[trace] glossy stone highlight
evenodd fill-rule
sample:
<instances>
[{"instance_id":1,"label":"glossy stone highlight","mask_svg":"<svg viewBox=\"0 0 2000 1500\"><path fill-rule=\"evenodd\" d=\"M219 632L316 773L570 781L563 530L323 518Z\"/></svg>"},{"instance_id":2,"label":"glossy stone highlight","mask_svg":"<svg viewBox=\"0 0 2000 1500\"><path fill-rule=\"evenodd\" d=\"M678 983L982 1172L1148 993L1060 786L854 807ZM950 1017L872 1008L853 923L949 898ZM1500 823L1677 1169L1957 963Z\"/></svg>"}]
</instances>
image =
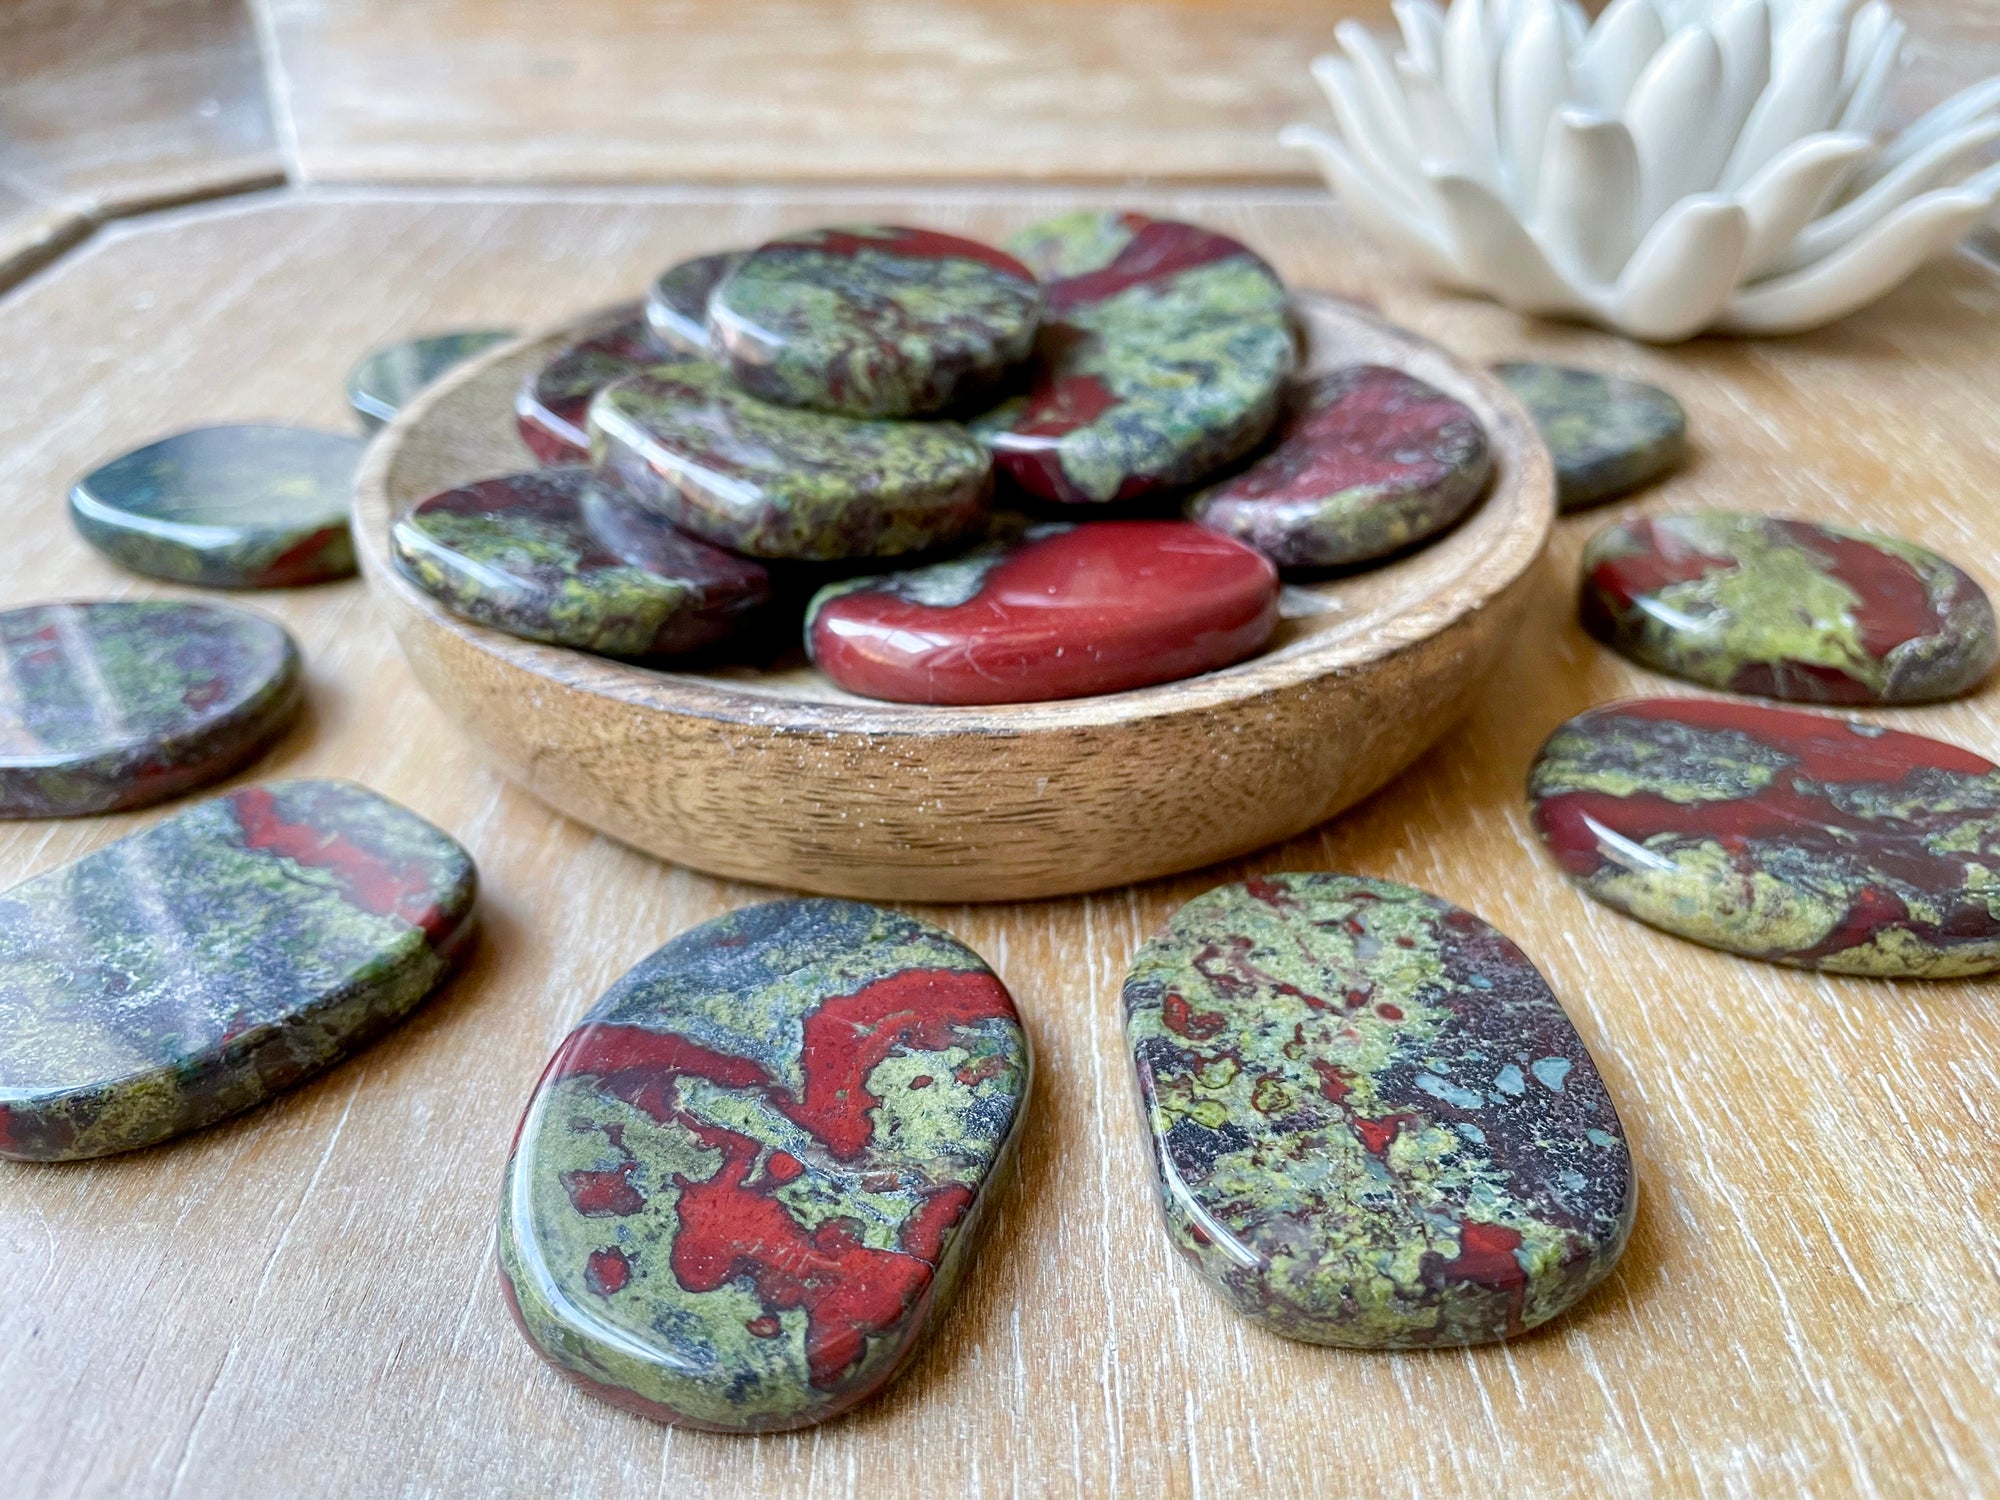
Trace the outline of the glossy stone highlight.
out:
<instances>
[{"instance_id":1,"label":"glossy stone highlight","mask_svg":"<svg viewBox=\"0 0 2000 1500\"><path fill-rule=\"evenodd\" d=\"M743 390L765 401L856 417L903 417L935 412L988 389L1031 350L1043 296L1034 274L1010 255L959 236L902 226L855 225L809 231L772 241L747 256L714 291L708 307L709 341Z\"/></svg>"},{"instance_id":2,"label":"glossy stone highlight","mask_svg":"<svg viewBox=\"0 0 2000 1500\"><path fill-rule=\"evenodd\" d=\"M242 425L200 428L160 440L108 462L77 480L69 495L70 516L83 537L106 556L137 572L178 582L221 587L274 588L298 586L353 574L355 562L347 515L354 475L364 444L349 436L281 426Z\"/></svg>"},{"instance_id":3,"label":"glossy stone highlight","mask_svg":"<svg viewBox=\"0 0 2000 1500\"><path fill-rule=\"evenodd\" d=\"M701 256L669 267L653 283L646 298L645 315L655 340L665 349L698 356L709 354L708 311L714 292L745 258L747 251L729 251Z\"/></svg>"},{"instance_id":4,"label":"glossy stone highlight","mask_svg":"<svg viewBox=\"0 0 2000 1500\"><path fill-rule=\"evenodd\" d=\"M1686 415L1678 401L1667 392L1643 383L1548 364L1527 362L1498 365L1494 370L1529 410L1552 454L1557 472L1559 507L1566 513L1620 497L1676 467L1686 453Z\"/></svg>"},{"instance_id":5,"label":"glossy stone highlight","mask_svg":"<svg viewBox=\"0 0 2000 1500\"><path fill-rule=\"evenodd\" d=\"M373 432L389 422L416 395L447 372L477 354L517 336L513 329L479 329L428 335L400 342L372 352L351 373L347 387L348 401L366 431Z\"/></svg>"},{"instance_id":6,"label":"glossy stone highlight","mask_svg":"<svg viewBox=\"0 0 2000 1500\"><path fill-rule=\"evenodd\" d=\"M1590 1055L1541 975L1512 941L1473 915L1425 892L1386 881L1327 874L1278 874L1216 889L1184 906L1137 956L1123 989L1127 1026L1169 1232L1177 1250L1247 1316L1290 1338L1354 1347L1396 1348L1488 1342L1523 1332L1562 1314L1608 1275L1626 1243L1636 1203L1636 1176L1618 1117Z\"/></svg>"},{"instance_id":7,"label":"glossy stone highlight","mask_svg":"<svg viewBox=\"0 0 2000 1500\"><path fill-rule=\"evenodd\" d=\"M35 605L0 613L0 818L70 817L145 806L220 779L267 750L295 718L302 698L298 649L281 626L259 615L217 603L148 600Z\"/></svg>"},{"instance_id":8,"label":"glossy stone highlight","mask_svg":"<svg viewBox=\"0 0 2000 1500\"><path fill-rule=\"evenodd\" d=\"M1795 701L1840 704L1914 703L1954 697L1975 687L2000 654L1993 611L1985 592L1963 571L1925 548L1876 534L1778 517L1712 512L1631 520L1605 528L1591 539L1583 558L1582 620L1592 634L1644 666L1713 687Z\"/></svg>"},{"instance_id":9,"label":"glossy stone highlight","mask_svg":"<svg viewBox=\"0 0 2000 1500\"><path fill-rule=\"evenodd\" d=\"M245 788L201 804L0 894L0 1154L23 1159L69 1161L147 1146L248 1108L328 1067L393 1026L438 986L469 932L476 880L471 860L456 842L420 818L363 788L338 781L300 781Z\"/></svg>"},{"instance_id":10,"label":"glossy stone highlight","mask_svg":"<svg viewBox=\"0 0 2000 1500\"><path fill-rule=\"evenodd\" d=\"M600 393L589 412L594 455L634 496L686 530L731 550L757 557L819 560L896 555L940 544L963 534L983 515L989 487L989 457L962 427L952 423L871 421L774 406L742 393L718 365L685 359L619 382Z\"/></svg>"},{"instance_id":11,"label":"glossy stone highlight","mask_svg":"<svg viewBox=\"0 0 2000 1500\"><path fill-rule=\"evenodd\" d=\"M1008 243L1047 283L1047 303L1028 389L975 420L973 429L993 448L998 466L1029 494L1078 504L1126 500L1193 483L1247 452L1266 436L1277 418L1282 390L1297 358L1285 289L1269 266L1240 243L1196 226L1134 215L1085 212L1035 225Z\"/></svg>"},{"instance_id":12,"label":"glossy stone highlight","mask_svg":"<svg viewBox=\"0 0 2000 1500\"><path fill-rule=\"evenodd\" d=\"M1264 556L1235 542L1181 521L1105 521L1076 526L1044 525L1000 537L957 558L906 572L834 583L817 594L809 609L806 630L808 650L819 669L850 692L893 701L941 704L1030 702L1121 691L1225 667L1261 649L1277 625L1278 574Z\"/></svg>"},{"instance_id":13,"label":"glossy stone highlight","mask_svg":"<svg viewBox=\"0 0 2000 1500\"><path fill-rule=\"evenodd\" d=\"M518 636L615 656L636 657L689 652L723 640L769 596L769 578L763 566L700 542L611 492L587 468L559 467L475 483L430 497L396 520L391 544L402 570L454 613Z\"/></svg>"},{"instance_id":14,"label":"glossy stone highlight","mask_svg":"<svg viewBox=\"0 0 2000 1500\"><path fill-rule=\"evenodd\" d=\"M534 456L546 465L581 464L591 459L587 415L591 400L605 387L674 355L655 336L644 314L636 305L610 309L585 336L564 350L525 382L515 402L517 432Z\"/></svg>"},{"instance_id":15,"label":"glossy stone highlight","mask_svg":"<svg viewBox=\"0 0 2000 1500\"><path fill-rule=\"evenodd\" d=\"M2000 859L2000 772L1985 758L1945 742L1828 716L1745 703L1692 699L1649 699L1615 704L1576 716L1551 734L1531 772L1530 795L1536 827L1563 869L1592 896L1647 923L1711 946L1778 963L1876 976L1954 977L2000 970L2000 895L1989 875Z\"/></svg>"},{"instance_id":16,"label":"glossy stone highlight","mask_svg":"<svg viewBox=\"0 0 2000 1500\"><path fill-rule=\"evenodd\" d=\"M738 911L679 936L620 979L555 1053L526 1112L504 1177L498 1243L503 1282L519 1325L544 1359L596 1396L664 1422L728 1431L775 1431L825 1420L880 1392L916 1350L930 1322L948 1306L1017 1131L1031 1079L1029 1044L1007 991L978 956L930 924L866 905L832 900L786 900Z\"/></svg>"},{"instance_id":17,"label":"glossy stone highlight","mask_svg":"<svg viewBox=\"0 0 2000 1500\"><path fill-rule=\"evenodd\" d=\"M1283 567L1331 567L1376 560L1429 538L1458 520L1484 490L1492 466L1484 429L1468 407L1404 372L1380 366L1354 366L1318 378L1292 391L1274 445L1244 471L1201 492L1188 503L1189 518L1256 548Z\"/></svg>"}]
</instances>

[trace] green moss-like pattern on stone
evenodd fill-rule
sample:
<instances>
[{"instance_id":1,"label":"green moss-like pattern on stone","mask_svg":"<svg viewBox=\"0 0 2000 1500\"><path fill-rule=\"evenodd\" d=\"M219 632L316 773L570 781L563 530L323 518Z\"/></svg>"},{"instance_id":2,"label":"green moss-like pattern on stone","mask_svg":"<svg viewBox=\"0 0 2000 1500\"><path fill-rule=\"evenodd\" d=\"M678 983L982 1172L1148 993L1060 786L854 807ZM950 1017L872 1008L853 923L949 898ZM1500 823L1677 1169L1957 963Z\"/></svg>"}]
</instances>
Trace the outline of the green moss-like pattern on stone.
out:
<instances>
[{"instance_id":1,"label":"green moss-like pattern on stone","mask_svg":"<svg viewBox=\"0 0 2000 1500\"><path fill-rule=\"evenodd\" d=\"M662 272L649 289L644 312L655 339L667 350L698 356L710 354L707 321L710 302L717 288L743 260L748 252L734 251L705 255L679 263Z\"/></svg>"},{"instance_id":2,"label":"green moss-like pattern on stone","mask_svg":"<svg viewBox=\"0 0 2000 1500\"><path fill-rule=\"evenodd\" d=\"M1035 225L1008 243L1025 262L1049 278L1047 307L1028 389L975 420L974 431L993 447L999 466L1026 490L1044 498L1083 504L1130 499L1198 481L1253 448L1271 430L1297 352L1284 287L1270 267L1241 244L1195 226L1130 214L1081 213Z\"/></svg>"},{"instance_id":3,"label":"green moss-like pattern on stone","mask_svg":"<svg viewBox=\"0 0 2000 1500\"><path fill-rule=\"evenodd\" d=\"M979 958L942 931L916 919L851 902L793 899L742 910L677 937L618 981L556 1053L524 1117L503 1186L497 1253L517 1322L544 1358L596 1395L663 1421L736 1432L792 1428L827 1419L880 1391L916 1349L929 1322L947 1306L1017 1132L1031 1078L1028 1042L1005 988Z\"/></svg>"},{"instance_id":4,"label":"green moss-like pattern on stone","mask_svg":"<svg viewBox=\"0 0 2000 1500\"><path fill-rule=\"evenodd\" d=\"M356 565L346 516L363 442L345 435L278 426L244 425L194 429L130 452L84 475L70 490L71 519L85 539L107 556L134 571L172 581L220 587L272 588L298 586L353 574Z\"/></svg>"},{"instance_id":5,"label":"green moss-like pattern on stone","mask_svg":"<svg viewBox=\"0 0 2000 1500\"><path fill-rule=\"evenodd\" d=\"M281 626L259 615L219 604L149 600L27 606L0 615L0 818L75 816L145 806L219 779L263 752L292 723L302 698L298 649Z\"/></svg>"},{"instance_id":6,"label":"green moss-like pattern on stone","mask_svg":"<svg viewBox=\"0 0 2000 1500\"><path fill-rule=\"evenodd\" d=\"M1777 963L1883 977L1955 977L2000 971L2000 773L1983 757L1944 742L1833 717L1748 703L1693 699L1647 699L1614 704L1576 716L1551 734L1532 770L1530 795L1536 827L1564 870L1592 896L1645 922L1704 944Z\"/></svg>"},{"instance_id":7,"label":"green moss-like pattern on stone","mask_svg":"<svg viewBox=\"0 0 2000 1500\"><path fill-rule=\"evenodd\" d=\"M679 355L662 343L649 326L644 310L634 304L608 308L587 322L583 335L526 380L515 401L516 429L523 442L542 464L554 466L588 462L591 451L586 417L591 400L609 384Z\"/></svg>"},{"instance_id":8,"label":"green moss-like pattern on stone","mask_svg":"<svg viewBox=\"0 0 2000 1500\"><path fill-rule=\"evenodd\" d=\"M709 339L744 391L771 402L858 417L900 417L935 412L991 388L1005 371L1030 353L1043 296L1035 277L1012 256L958 236L898 226L858 225L808 231L768 243L745 258L716 289L708 305Z\"/></svg>"},{"instance_id":9,"label":"green moss-like pattern on stone","mask_svg":"<svg viewBox=\"0 0 2000 1500\"><path fill-rule=\"evenodd\" d=\"M1642 383L1549 364L1526 362L1498 365L1495 371L1529 410L1551 452L1557 470L1559 509L1569 513L1617 498L1664 474L1682 460L1686 451L1686 412L1668 392Z\"/></svg>"},{"instance_id":10,"label":"green moss-like pattern on stone","mask_svg":"<svg viewBox=\"0 0 2000 1500\"><path fill-rule=\"evenodd\" d=\"M1323 874L1279 874L1217 889L1184 906L1136 957L1124 988L1126 1024L1173 1244L1245 1314L1294 1339L1358 1347L1391 1348L1488 1342L1535 1327L1562 1313L1611 1272L1633 1222L1637 1183L1619 1119L1589 1053L1541 976L1513 942L1476 917L1424 892L1383 880Z\"/></svg>"},{"instance_id":11,"label":"green moss-like pattern on stone","mask_svg":"<svg viewBox=\"0 0 2000 1500\"><path fill-rule=\"evenodd\" d=\"M1805 702L1866 704L1926 702L1962 694L1987 674L2000 651L1993 611L1985 592L1963 571L1926 549L1887 536L1778 517L1712 512L1629 521L1605 528L1592 538L1583 557L1582 619L1590 632L1643 665L1708 686Z\"/></svg>"},{"instance_id":12,"label":"green moss-like pattern on stone","mask_svg":"<svg viewBox=\"0 0 2000 1500\"><path fill-rule=\"evenodd\" d=\"M392 420L399 410L448 371L476 355L516 336L514 329L480 329L421 336L371 352L350 374L347 389L348 401L365 431L373 432Z\"/></svg>"},{"instance_id":13,"label":"green moss-like pattern on stone","mask_svg":"<svg viewBox=\"0 0 2000 1500\"><path fill-rule=\"evenodd\" d=\"M304 781L249 787L198 805L0 895L0 1154L43 1161L91 1157L146 1146L219 1120L321 1071L397 1022L438 985L469 929L476 882L471 860L454 841L418 817L361 787L339 782Z\"/></svg>"},{"instance_id":14,"label":"green moss-like pattern on stone","mask_svg":"<svg viewBox=\"0 0 2000 1500\"><path fill-rule=\"evenodd\" d=\"M958 424L855 419L771 405L741 392L718 366L686 359L610 385L592 404L589 417L594 461L614 472L629 493L687 531L716 544L754 557L817 560L900 555L953 540L979 522L990 487L990 458Z\"/></svg>"}]
</instances>

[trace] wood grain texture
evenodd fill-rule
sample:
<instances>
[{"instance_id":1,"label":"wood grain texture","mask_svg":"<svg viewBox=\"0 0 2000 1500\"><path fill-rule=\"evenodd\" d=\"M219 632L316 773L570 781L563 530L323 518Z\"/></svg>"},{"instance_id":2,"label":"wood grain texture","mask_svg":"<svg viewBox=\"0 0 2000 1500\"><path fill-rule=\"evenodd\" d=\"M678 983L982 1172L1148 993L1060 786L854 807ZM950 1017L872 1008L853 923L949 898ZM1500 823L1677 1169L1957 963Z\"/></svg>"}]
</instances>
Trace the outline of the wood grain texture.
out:
<instances>
[{"instance_id":1,"label":"wood grain texture","mask_svg":"<svg viewBox=\"0 0 2000 1500\"><path fill-rule=\"evenodd\" d=\"M645 851L703 871L864 899L1017 900L1101 889L1231 858L1310 828L1377 789L1458 720L1520 619L1555 512L1554 470L1527 414L1496 379L1344 302L1305 294L1297 303L1308 375L1365 362L1399 367L1468 404L1490 437L1494 477L1482 502L1458 527L1415 554L1355 576L1293 587L1270 647L1246 662L1184 682L1072 701L948 709L873 702L844 692L800 660L712 673L660 672L524 640L456 618L400 573L389 550L391 520L437 492L533 465L514 427L513 396L578 335L568 328L492 354L419 398L375 447L356 480L356 547L377 602L430 697L511 776L560 810Z\"/></svg>"},{"instance_id":2,"label":"wood grain texture","mask_svg":"<svg viewBox=\"0 0 2000 1500\"><path fill-rule=\"evenodd\" d=\"M259 771L355 775L457 833L481 861L488 934L463 977L394 1036L322 1079L234 1123L125 1160L0 1171L0 1443L11 1493L32 1497L497 1494L637 1496L1271 1495L1894 1496L2000 1493L2000 1262L1990 1224L2000 1196L2000 1021L1990 984L1895 985L1801 974L1727 958L1639 927L1570 890L1528 832L1521 781L1542 735L1586 704L1666 685L1590 644L1572 619L1575 555L1602 515L1562 521L1529 616L1465 725L1382 793L1318 832L1229 867L1083 900L926 911L991 959L1018 996L1041 1061L1018 1181L939 1336L887 1398L828 1428L752 1441L670 1431L591 1402L546 1371L507 1322L488 1262L498 1179L514 1119L550 1049L613 978L668 936L763 892L659 865L558 817L490 771L421 694L360 583L270 596L308 653L312 715ZM1635 1240L1610 1284L1551 1330L1511 1346L1383 1357L1287 1344L1248 1327L1171 1257L1156 1214L1114 1003L1128 956L1174 905L1223 877L1288 868L1352 870L1422 884L1500 925L1542 966L1599 1061L1630 1132L1643 1186ZM866 213L991 235L1071 201L1050 193L791 196L743 191L534 201L351 195L213 206L109 230L0 303L0 342L16 362L15 398L0 415L0 603L88 593L165 594L94 559L61 522L63 484L111 450L193 421L256 416L339 424L349 360L394 332L471 323L548 321L628 293L659 262L791 226ZM1429 292L1366 247L1316 192L1136 194L1133 206L1197 217L1266 251L1293 281L1359 297L1470 358L1547 354L1658 380L1684 397L1698 446L1687 470L1625 511L1733 503L1888 527L1933 545L2000 585L1999 281L1967 259L1944 263L1846 325L1792 341L1647 350ZM21 879L151 820L145 815L0 829L8 875ZM1875 717L2000 750L2000 683L1963 702Z\"/></svg>"}]
</instances>

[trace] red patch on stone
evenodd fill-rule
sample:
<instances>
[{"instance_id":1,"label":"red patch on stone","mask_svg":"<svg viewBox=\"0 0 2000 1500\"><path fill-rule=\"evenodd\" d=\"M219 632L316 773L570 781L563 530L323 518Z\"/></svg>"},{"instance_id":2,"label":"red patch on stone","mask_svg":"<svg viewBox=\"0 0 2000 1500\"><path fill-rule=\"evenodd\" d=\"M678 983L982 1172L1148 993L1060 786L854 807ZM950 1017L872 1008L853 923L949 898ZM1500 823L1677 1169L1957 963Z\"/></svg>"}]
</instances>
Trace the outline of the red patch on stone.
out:
<instances>
[{"instance_id":1,"label":"red patch on stone","mask_svg":"<svg viewBox=\"0 0 2000 1500\"><path fill-rule=\"evenodd\" d=\"M624 1251L616 1247L592 1251L588 1257L585 1272L585 1283L589 1290L600 1296L609 1296L623 1289L628 1283L630 1275L630 1262Z\"/></svg>"},{"instance_id":2,"label":"red patch on stone","mask_svg":"<svg viewBox=\"0 0 2000 1500\"><path fill-rule=\"evenodd\" d=\"M446 915L432 894L432 867L420 860L395 861L360 847L343 834L283 820L271 789L257 785L230 795L229 802L248 849L270 852L304 866L331 872L349 902L373 915L398 918L423 930L435 947L447 940Z\"/></svg>"}]
</instances>

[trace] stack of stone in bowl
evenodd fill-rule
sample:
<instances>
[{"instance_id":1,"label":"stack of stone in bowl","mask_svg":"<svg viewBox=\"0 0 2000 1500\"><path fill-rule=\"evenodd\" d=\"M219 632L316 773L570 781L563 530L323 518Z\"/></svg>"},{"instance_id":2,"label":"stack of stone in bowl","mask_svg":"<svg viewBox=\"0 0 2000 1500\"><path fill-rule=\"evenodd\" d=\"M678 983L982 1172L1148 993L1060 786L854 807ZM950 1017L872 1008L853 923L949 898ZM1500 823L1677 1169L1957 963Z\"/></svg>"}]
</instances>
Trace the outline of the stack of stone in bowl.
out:
<instances>
[{"instance_id":1,"label":"stack of stone in bowl","mask_svg":"<svg viewBox=\"0 0 2000 1500\"><path fill-rule=\"evenodd\" d=\"M1273 269L1241 243L1195 225L1092 211L1037 224L1001 250L929 229L856 225L790 235L749 252L705 256L667 269L639 306L611 310L528 381L516 404L519 432L545 467L431 496L395 526L399 564L453 612L524 637L641 661L762 649L804 613L805 646L817 667L843 689L878 699L939 704L1028 702L1120 691L1219 669L1263 650L1278 623L1279 569L1354 568L1398 553L1452 525L1485 489L1487 437L1469 409L1399 371L1360 365L1302 383L1287 291Z\"/></svg>"}]
</instances>

